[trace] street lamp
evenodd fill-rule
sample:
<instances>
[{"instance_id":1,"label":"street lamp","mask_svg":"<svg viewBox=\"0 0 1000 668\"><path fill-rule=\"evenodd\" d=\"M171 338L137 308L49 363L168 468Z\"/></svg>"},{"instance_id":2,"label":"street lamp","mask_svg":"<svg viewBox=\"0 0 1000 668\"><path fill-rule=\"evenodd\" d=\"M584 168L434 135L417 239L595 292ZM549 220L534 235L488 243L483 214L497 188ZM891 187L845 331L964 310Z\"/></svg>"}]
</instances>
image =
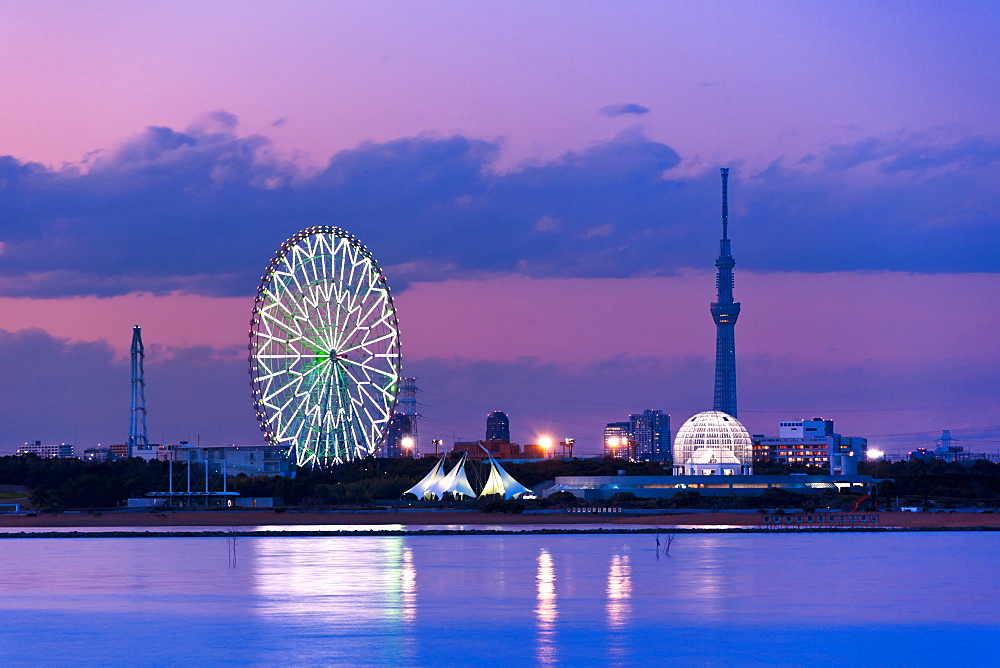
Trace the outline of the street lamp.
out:
<instances>
[{"instance_id":1,"label":"street lamp","mask_svg":"<svg viewBox=\"0 0 1000 668\"><path fill-rule=\"evenodd\" d=\"M618 437L611 436L607 440L607 444L611 451L612 457L613 459L617 458L616 450L619 445L620 441Z\"/></svg>"},{"instance_id":2,"label":"street lamp","mask_svg":"<svg viewBox=\"0 0 1000 668\"><path fill-rule=\"evenodd\" d=\"M867 452L867 458L874 462L874 475L873 477L877 479L877 464L879 459L884 458L885 454L884 452L878 449L869 449Z\"/></svg>"},{"instance_id":3,"label":"street lamp","mask_svg":"<svg viewBox=\"0 0 1000 668\"><path fill-rule=\"evenodd\" d=\"M408 435L401 438L401 444L405 451L407 456L412 457L412 450L415 444L414 438Z\"/></svg>"},{"instance_id":4,"label":"street lamp","mask_svg":"<svg viewBox=\"0 0 1000 668\"><path fill-rule=\"evenodd\" d=\"M549 452L553 445L553 441L551 437L547 436L542 436L539 440L539 444L543 451L543 458L549 458L548 452Z\"/></svg>"}]
</instances>

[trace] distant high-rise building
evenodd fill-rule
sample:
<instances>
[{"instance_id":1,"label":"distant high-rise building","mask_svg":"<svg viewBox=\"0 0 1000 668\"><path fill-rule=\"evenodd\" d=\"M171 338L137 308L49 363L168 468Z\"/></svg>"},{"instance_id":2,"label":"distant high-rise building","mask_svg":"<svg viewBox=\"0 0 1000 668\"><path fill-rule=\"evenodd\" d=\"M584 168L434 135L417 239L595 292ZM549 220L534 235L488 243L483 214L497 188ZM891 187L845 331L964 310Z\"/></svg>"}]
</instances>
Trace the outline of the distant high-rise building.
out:
<instances>
[{"instance_id":1,"label":"distant high-rise building","mask_svg":"<svg viewBox=\"0 0 1000 668\"><path fill-rule=\"evenodd\" d=\"M415 416L408 415L401 413L395 413L390 416L382 453L386 457L398 457L413 456L417 454L416 431Z\"/></svg>"},{"instance_id":2,"label":"distant high-rise building","mask_svg":"<svg viewBox=\"0 0 1000 668\"><path fill-rule=\"evenodd\" d=\"M487 416L486 423L486 430L485 441L510 441L510 429L508 416L503 411L494 411Z\"/></svg>"},{"instance_id":3,"label":"distant high-rise building","mask_svg":"<svg viewBox=\"0 0 1000 668\"><path fill-rule=\"evenodd\" d=\"M630 421L607 423L604 432L604 452L605 456L621 459L630 459L634 458L634 442L631 429L632 426Z\"/></svg>"},{"instance_id":4,"label":"distant high-rise building","mask_svg":"<svg viewBox=\"0 0 1000 668\"><path fill-rule=\"evenodd\" d=\"M728 234L728 193L727 188L729 168L722 168L722 238L720 242L720 254L715 264L717 268L717 301L711 304L711 312L717 327L716 360L713 409L737 418L737 389L736 384L735 325L740 312L740 303L734 301L733 294L734 281L733 276L733 269L735 262L732 256Z\"/></svg>"},{"instance_id":5,"label":"distant high-rise building","mask_svg":"<svg viewBox=\"0 0 1000 668\"><path fill-rule=\"evenodd\" d=\"M669 458L671 450L670 416L662 411L647 409L642 413L630 415L628 421L608 423L604 431L604 454L615 458L645 461L660 461Z\"/></svg>"},{"instance_id":6,"label":"distant high-rise building","mask_svg":"<svg viewBox=\"0 0 1000 668\"><path fill-rule=\"evenodd\" d=\"M635 451L634 458L643 461L661 461L670 457L671 449L670 416L659 410L646 409L643 413L630 415L629 420L632 437L635 443Z\"/></svg>"},{"instance_id":7,"label":"distant high-rise building","mask_svg":"<svg viewBox=\"0 0 1000 668\"><path fill-rule=\"evenodd\" d=\"M397 409L390 417L386 433L381 448L382 456L387 457L415 456L419 454L418 433L418 418L416 394L417 389L415 377L402 377L401 379Z\"/></svg>"}]
</instances>

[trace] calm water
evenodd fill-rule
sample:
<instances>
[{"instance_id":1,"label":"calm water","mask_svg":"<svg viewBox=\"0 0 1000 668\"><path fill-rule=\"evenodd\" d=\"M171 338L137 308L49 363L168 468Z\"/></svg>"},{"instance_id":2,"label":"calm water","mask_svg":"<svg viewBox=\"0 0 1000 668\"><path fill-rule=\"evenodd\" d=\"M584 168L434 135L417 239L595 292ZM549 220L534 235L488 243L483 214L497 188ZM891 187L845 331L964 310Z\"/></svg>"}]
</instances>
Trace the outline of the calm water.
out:
<instances>
[{"instance_id":1,"label":"calm water","mask_svg":"<svg viewBox=\"0 0 1000 668\"><path fill-rule=\"evenodd\" d=\"M304 665L628 665L683 664L706 665L984 666L1000 664L1000 533L836 534L677 534L668 556L657 557L653 535L339 537L237 538L235 567L230 563L232 544L225 538L0 539L0 664L204 665L209 664Z\"/></svg>"}]
</instances>

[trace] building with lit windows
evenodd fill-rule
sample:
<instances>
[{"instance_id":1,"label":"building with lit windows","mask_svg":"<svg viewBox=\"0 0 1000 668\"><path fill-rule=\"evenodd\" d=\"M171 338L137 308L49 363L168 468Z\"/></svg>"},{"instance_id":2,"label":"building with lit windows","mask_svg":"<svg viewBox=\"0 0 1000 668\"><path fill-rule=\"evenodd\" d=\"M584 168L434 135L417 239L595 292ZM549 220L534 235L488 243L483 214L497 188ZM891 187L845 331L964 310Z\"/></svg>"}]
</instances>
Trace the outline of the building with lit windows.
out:
<instances>
[{"instance_id":1,"label":"building with lit windows","mask_svg":"<svg viewBox=\"0 0 1000 668\"><path fill-rule=\"evenodd\" d=\"M604 429L604 456L639 461L661 461L670 459L670 416L659 410L646 409L641 413L630 415L628 421L608 423Z\"/></svg>"},{"instance_id":2,"label":"building with lit windows","mask_svg":"<svg viewBox=\"0 0 1000 668\"><path fill-rule=\"evenodd\" d=\"M632 439L631 422L622 421L618 422L608 423L605 428L603 441L604 445L604 455L608 457L632 460L635 454L634 445Z\"/></svg>"},{"instance_id":3,"label":"building with lit windows","mask_svg":"<svg viewBox=\"0 0 1000 668\"><path fill-rule=\"evenodd\" d=\"M494 411L487 416L485 441L510 441L510 427L508 415L501 411Z\"/></svg>"},{"instance_id":4,"label":"building with lit windows","mask_svg":"<svg viewBox=\"0 0 1000 668\"><path fill-rule=\"evenodd\" d=\"M26 443L15 450L16 455L34 454L42 458L49 458L74 457L74 446L71 444L44 444L40 441L35 441L31 443Z\"/></svg>"},{"instance_id":5,"label":"building with lit windows","mask_svg":"<svg viewBox=\"0 0 1000 668\"><path fill-rule=\"evenodd\" d=\"M857 462L864 458L867 450L867 439L860 437L846 437L835 432L833 420L821 418L779 422L779 438L769 438L763 435L752 435L753 461L757 464L779 464L797 466L812 466L827 469L834 475L843 474L852 475L857 473Z\"/></svg>"}]
</instances>

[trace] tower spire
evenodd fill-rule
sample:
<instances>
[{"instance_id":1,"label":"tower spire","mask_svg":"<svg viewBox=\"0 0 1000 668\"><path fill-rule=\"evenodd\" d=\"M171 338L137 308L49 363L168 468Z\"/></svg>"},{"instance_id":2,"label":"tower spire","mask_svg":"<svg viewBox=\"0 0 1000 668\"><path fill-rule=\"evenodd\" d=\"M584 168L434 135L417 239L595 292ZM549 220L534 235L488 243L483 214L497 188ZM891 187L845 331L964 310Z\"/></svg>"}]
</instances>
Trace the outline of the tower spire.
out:
<instances>
[{"instance_id":1,"label":"tower spire","mask_svg":"<svg viewBox=\"0 0 1000 668\"><path fill-rule=\"evenodd\" d=\"M717 270L717 300L711 304L711 312L717 327L716 359L714 395L713 409L737 417L736 365L735 354L735 324L740 312L740 303L734 301L733 294L734 281L733 276L734 261L728 236L728 168L721 168L722 188L722 237L720 241L720 254L715 263Z\"/></svg>"},{"instance_id":2,"label":"tower spire","mask_svg":"<svg viewBox=\"0 0 1000 668\"><path fill-rule=\"evenodd\" d=\"M144 393L145 388L144 377L144 348L141 336L141 326L134 325L131 349L131 390L129 436L127 443L130 457L134 448L148 448L148 443L146 421L146 411Z\"/></svg>"}]
</instances>

